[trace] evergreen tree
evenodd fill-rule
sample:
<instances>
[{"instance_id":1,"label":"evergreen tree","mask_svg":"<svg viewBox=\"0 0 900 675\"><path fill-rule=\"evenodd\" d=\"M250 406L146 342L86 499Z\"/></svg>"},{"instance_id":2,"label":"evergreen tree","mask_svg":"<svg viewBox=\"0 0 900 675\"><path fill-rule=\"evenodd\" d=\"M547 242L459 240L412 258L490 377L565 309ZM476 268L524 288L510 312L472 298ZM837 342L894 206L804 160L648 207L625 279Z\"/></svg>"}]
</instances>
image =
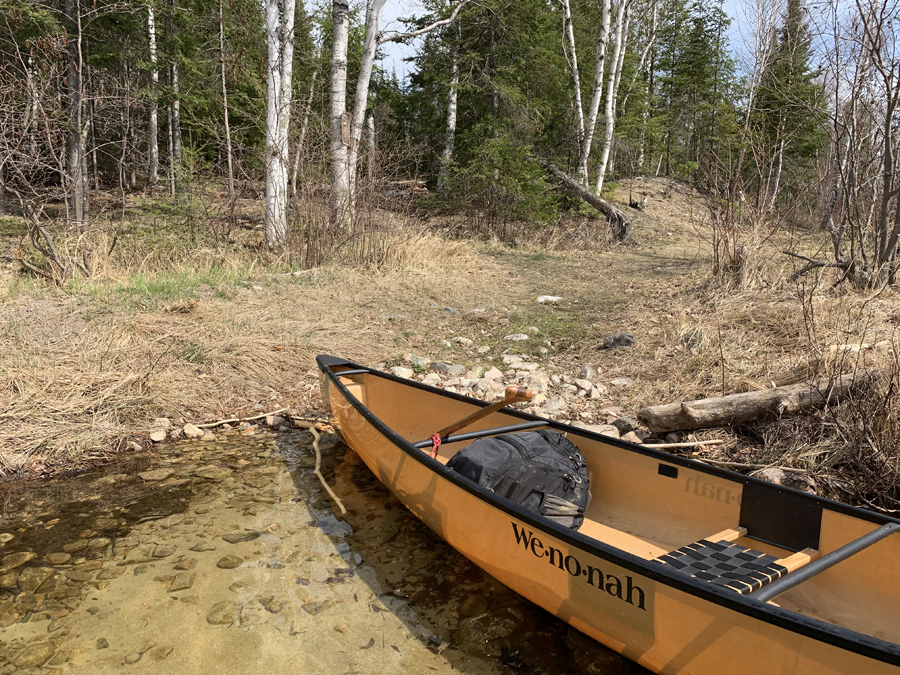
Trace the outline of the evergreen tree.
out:
<instances>
[{"instance_id":1,"label":"evergreen tree","mask_svg":"<svg viewBox=\"0 0 900 675\"><path fill-rule=\"evenodd\" d=\"M755 112L757 136L768 150L761 155L771 158L771 166L763 168L762 174L768 174L767 186L773 205L779 191L779 185L791 184L803 178L813 166L817 156L827 141L824 125L823 88L816 80L817 72L812 69L811 40L803 0L787 0L786 11L767 67L763 73Z\"/></svg>"}]
</instances>

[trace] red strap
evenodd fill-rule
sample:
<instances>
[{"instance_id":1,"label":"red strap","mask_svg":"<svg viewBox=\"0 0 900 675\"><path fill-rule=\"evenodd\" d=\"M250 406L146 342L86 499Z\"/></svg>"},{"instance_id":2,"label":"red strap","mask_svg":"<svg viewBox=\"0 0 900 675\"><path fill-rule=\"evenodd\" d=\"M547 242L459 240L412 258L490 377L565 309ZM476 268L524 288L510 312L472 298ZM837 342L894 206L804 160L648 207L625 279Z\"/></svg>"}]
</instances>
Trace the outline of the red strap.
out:
<instances>
[{"instance_id":1,"label":"red strap","mask_svg":"<svg viewBox=\"0 0 900 675\"><path fill-rule=\"evenodd\" d=\"M438 453L439 446L441 445L441 439L438 433L436 433L432 436L432 440L433 446L430 455L432 458L436 458Z\"/></svg>"}]
</instances>

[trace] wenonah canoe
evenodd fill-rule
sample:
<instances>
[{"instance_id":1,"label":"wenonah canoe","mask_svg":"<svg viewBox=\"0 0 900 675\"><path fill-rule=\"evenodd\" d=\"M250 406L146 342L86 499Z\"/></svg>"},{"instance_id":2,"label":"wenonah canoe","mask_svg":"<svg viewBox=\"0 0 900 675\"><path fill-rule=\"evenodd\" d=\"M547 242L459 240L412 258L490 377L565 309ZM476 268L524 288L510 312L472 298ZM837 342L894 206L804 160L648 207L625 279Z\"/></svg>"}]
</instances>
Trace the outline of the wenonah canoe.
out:
<instances>
[{"instance_id":1,"label":"wenonah canoe","mask_svg":"<svg viewBox=\"0 0 900 675\"><path fill-rule=\"evenodd\" d=\"M657 673L738 674L900 674L900 541L898 520L503 407L443 439L436 459L430 456L434 433L488 406L483 402L328 356L318 356L323 391L342 437L392 493L446 542L502 583L586 634ZM475 437L541 427L558 430L577 445L588 465L592 497L582 526L576 531L528 511L446 468L446 461Z\"/></svg>"}]
</instances>

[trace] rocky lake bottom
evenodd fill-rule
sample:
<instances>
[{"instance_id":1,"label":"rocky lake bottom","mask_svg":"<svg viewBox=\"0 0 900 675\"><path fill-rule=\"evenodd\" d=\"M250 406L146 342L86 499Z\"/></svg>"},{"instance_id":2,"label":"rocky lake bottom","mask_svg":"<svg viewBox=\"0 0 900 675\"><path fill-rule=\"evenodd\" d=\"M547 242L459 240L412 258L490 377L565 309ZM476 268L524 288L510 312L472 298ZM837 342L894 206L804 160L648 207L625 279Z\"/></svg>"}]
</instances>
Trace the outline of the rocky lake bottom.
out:
<instances>
[{"instance_id":1,"label":"rocky lake bottom","mask_svg":"<svg viewBox=\"0 0 900 675\"><path fill-rule=\"evenodd\" d=\"M432 534L375 479L356 454L330 433L321 438L322 472L348 511L343 516L316 477L312 434L307 430L274 431L247 426L206 439L156 445L154 455L135 454L114 465L78 476L0 485L0 675L57 672L80 674L130 673L249 672L324 674L375 673L586 673L627 675L647 672L571 628L495 581Z\"/></svg>"}]
</instances>

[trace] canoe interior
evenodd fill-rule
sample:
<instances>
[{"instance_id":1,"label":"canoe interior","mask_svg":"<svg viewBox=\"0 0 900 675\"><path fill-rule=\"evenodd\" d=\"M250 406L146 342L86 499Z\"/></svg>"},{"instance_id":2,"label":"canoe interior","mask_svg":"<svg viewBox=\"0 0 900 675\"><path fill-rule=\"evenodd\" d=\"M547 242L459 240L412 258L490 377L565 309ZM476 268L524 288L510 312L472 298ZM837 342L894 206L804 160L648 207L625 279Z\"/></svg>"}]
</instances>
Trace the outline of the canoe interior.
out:
<instances>
[{"instance_id":1,"label":"canoe interior","mask_svg":"<svg viewBox=\"0 0 900 675\"><path fill-rule=\"evenodd\" d=\"M634 451L573 432L568 435L586 457L591 478L592 500L580 533L646 560L737 526L741 523L741 503L747 481L736 474L713 473L665 462L665 458ZM785 609L890 642L900 642L900 535L886 538L777 597L773 602ZM476 405L371 374L342 377L343 384L381 421L410 443L427 439L436 430L477 410ZM874 515L788 494L788 500L822 505L818 550L823 556L886 523ZM734 543L785 558L804 546L786 548L743 536ZM519 423L523 420L500 410L479 421L464 431L487 429ZM797 516L789 504L783 509L762 514L775 530L789 528ZM444 463L469 442L441 445L439 460Z\"/></svg>"}]
</instances>

